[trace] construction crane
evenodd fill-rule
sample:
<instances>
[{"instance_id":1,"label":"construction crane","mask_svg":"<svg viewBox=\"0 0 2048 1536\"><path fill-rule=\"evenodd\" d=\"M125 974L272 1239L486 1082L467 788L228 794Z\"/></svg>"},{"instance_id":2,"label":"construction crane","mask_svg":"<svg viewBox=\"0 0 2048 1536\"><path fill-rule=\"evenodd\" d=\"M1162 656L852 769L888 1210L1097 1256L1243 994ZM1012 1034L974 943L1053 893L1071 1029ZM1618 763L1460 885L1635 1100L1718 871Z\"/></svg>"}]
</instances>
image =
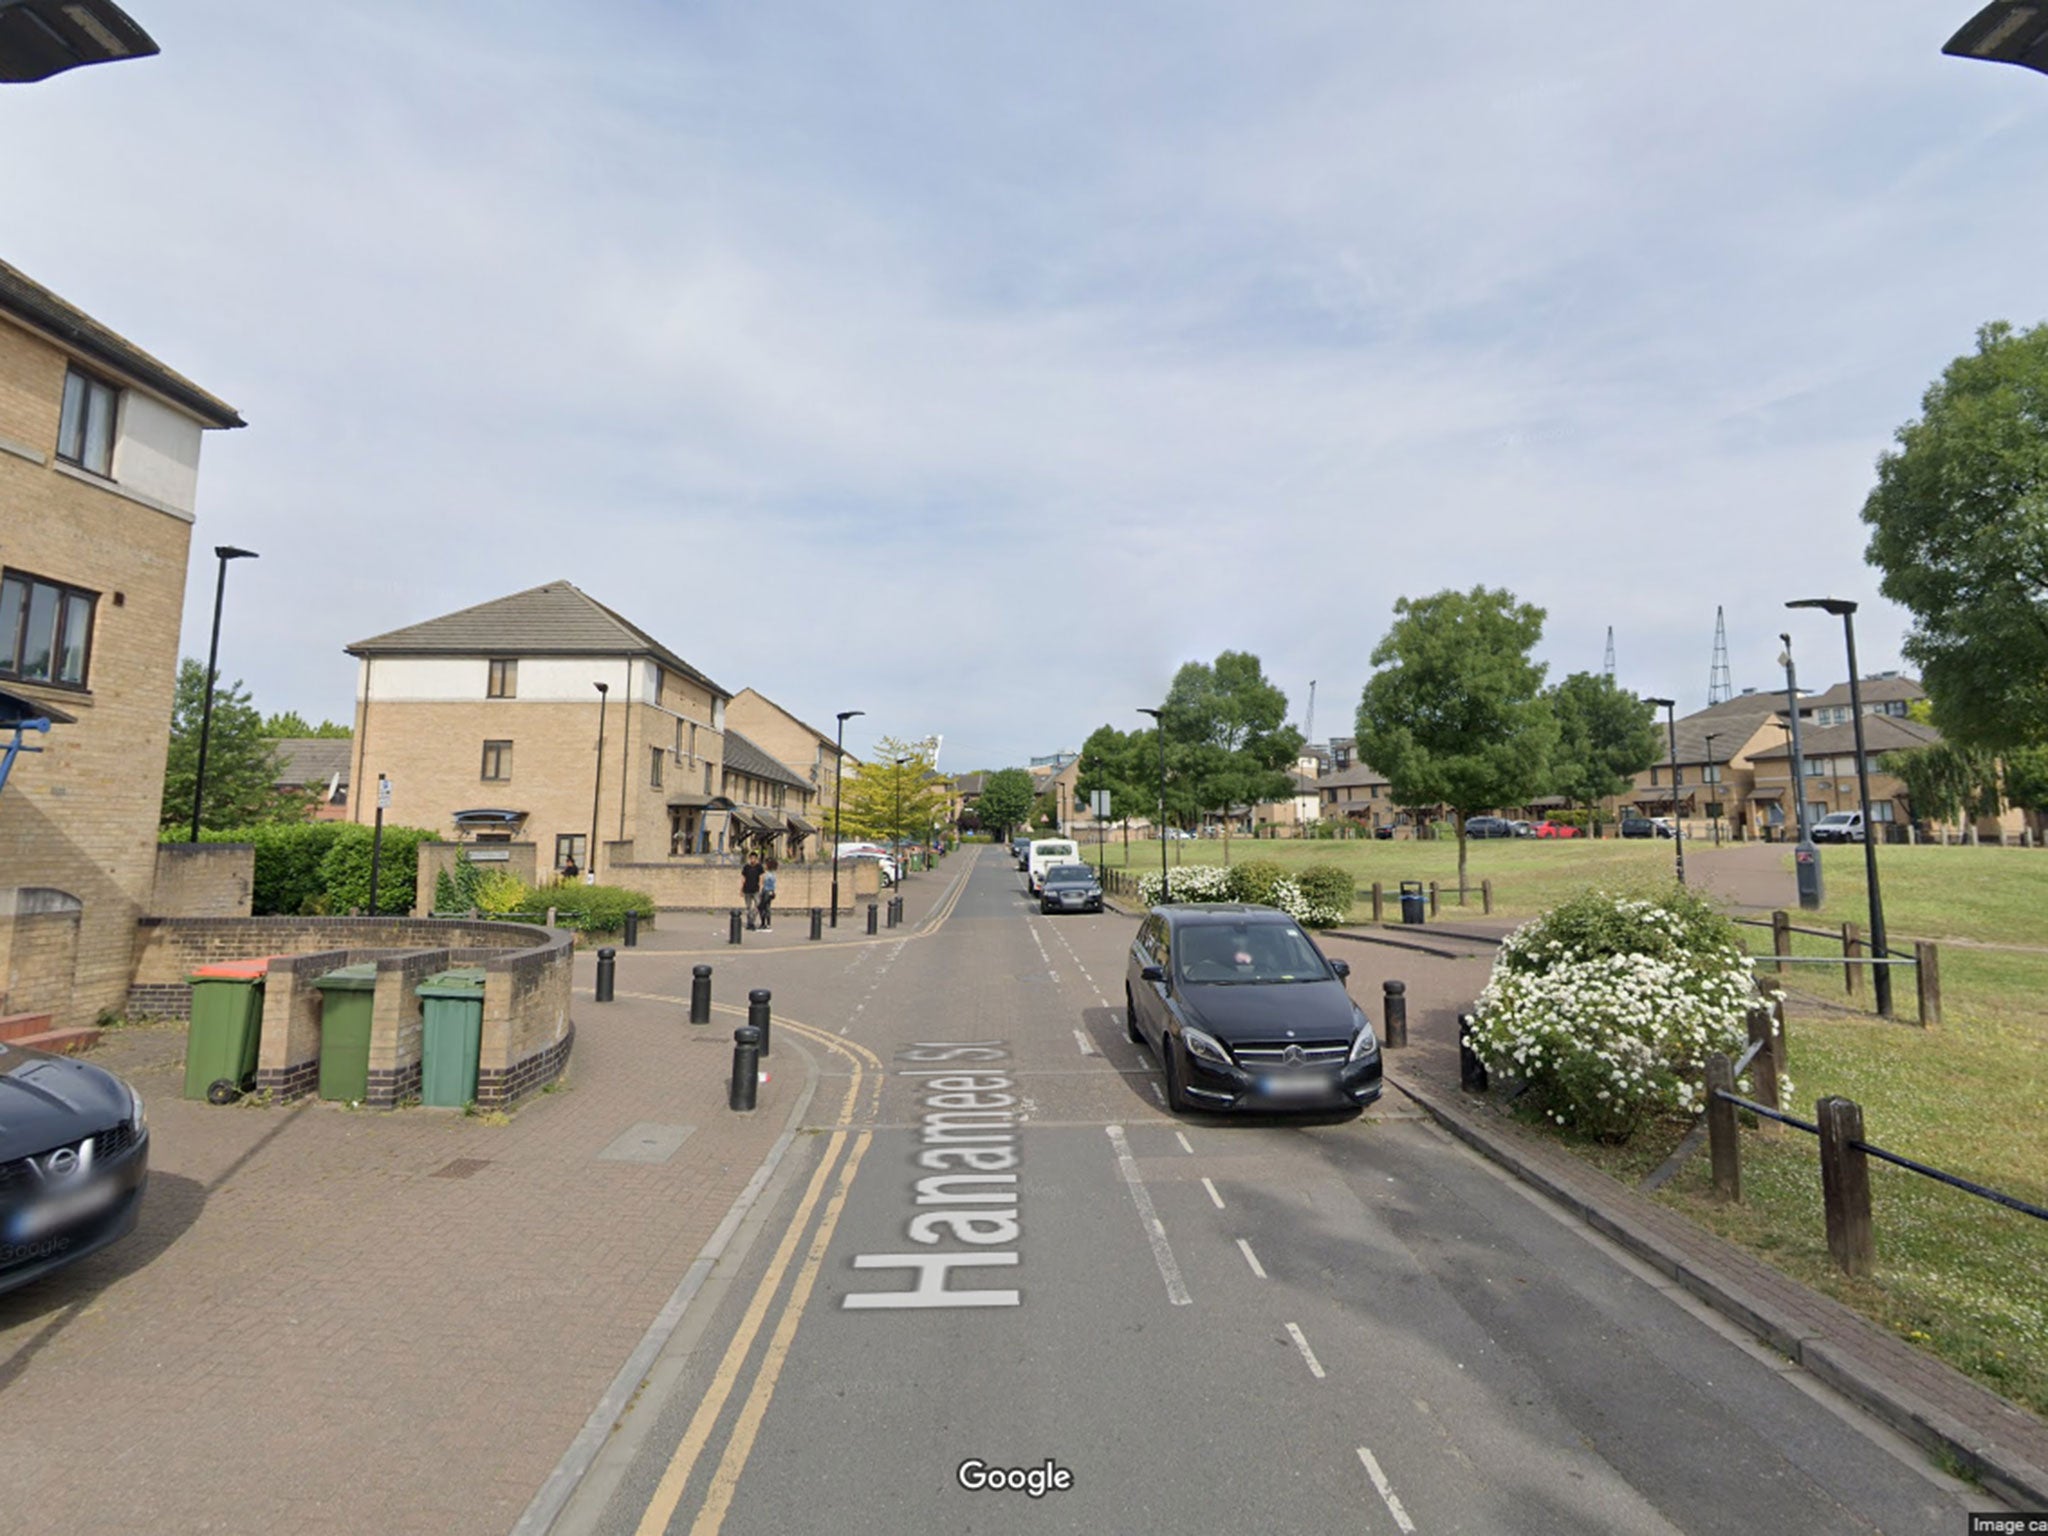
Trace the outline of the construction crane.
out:
<instances>
[{"instance_id":1,"label":"construction crane","mask_svg":"<svg viewBox=\"0 0 2048 1536\"><path fill-rule=\"evenodd\" d=\"M1616 670L1616 658L1613 626L1608 626L1603 664L1604 675L1611 681L1614 677Z\"/></svg>"}]
</instances>

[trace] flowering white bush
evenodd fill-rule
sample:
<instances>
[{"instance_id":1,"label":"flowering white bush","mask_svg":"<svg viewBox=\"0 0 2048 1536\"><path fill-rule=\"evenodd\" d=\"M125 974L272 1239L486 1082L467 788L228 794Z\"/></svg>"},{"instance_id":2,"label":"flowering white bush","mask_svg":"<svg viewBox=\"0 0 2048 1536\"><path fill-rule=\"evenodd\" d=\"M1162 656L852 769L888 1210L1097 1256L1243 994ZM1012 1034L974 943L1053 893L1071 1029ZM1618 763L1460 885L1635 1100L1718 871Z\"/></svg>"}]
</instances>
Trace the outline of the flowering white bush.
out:
<instances>
[{"instance_id":1,"label":"flowering white bush","mask_svg":"<svg viewBox=\"0 0 2048 1536\"><path fill-rule=\"evenodd\" d=\"M1172 869L1168 883L1171 897L1174 902L1219 902L1233 899L1230 893L1230 871L1223 866L1200 864ZM1160 872L1148 871L1138 877L1139 896L1148 906L1162 900Z\"/></svg>"},{"instance_id":2,"label":"flowering white bush","mask_svg":"<svg viewBox=\"0 0 2048 1536\"><path fill-rule=\"evenodd\" d=\"M1505 941L1478 1004L1473 1044L1492 1072L1522 1081L1537 1111L1552 1122L1608 1139L1625 1139L1650 1115L1702 1112L1704 1060L1713 1051L1738 1056L1747 1043L1747 1010L1756 1003L1750 963L1730 922L1700 897L1675 887L1653 899L1586 892L1517 930Z\"/></svg>"}]
</instances>

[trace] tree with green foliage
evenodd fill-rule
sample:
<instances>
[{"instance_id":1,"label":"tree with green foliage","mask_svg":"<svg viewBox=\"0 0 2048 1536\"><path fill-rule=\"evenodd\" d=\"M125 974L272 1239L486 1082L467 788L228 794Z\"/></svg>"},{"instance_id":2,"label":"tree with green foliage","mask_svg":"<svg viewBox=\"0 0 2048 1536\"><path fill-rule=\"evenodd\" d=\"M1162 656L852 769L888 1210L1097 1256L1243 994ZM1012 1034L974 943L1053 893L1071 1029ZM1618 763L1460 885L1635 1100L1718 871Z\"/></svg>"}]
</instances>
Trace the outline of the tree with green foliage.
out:
<instances>
[{"instance_id":1,"label":"tree with green foliage","mask_svg":"<svg viewBox=\"0 0 2048 1536\"><path fill-rule=\"evenodd\" d=\"M1877 763L1880 769L1898 778L1904 787L1909 813L1915 820L1944 823L1997 815L2002 801L1997 757L1981 748L1962 747L1944 740L1921 747L1884 754Z\"/></svg>"},{"instance_id":2,"label":"tree with green foliage","mask_svg":"<svg viewBox=\"0 0 2048 1536\"><path fill-rule=\"evenodd\" d=\"M2048 747L2025 747L2013 751L2005 757L2003 784L2006 799L2011 805L2036 814L2048 813Z\"/></svg>"},{"instance_id":3,"label":"tree with green foliage","mask_svg":"<svg viewBox=\"0 0 2048 1536\"><path fill-rule=\"evenodd\" d=\"M976 804L976 811L983 827L995 833L999 840L1007 841L1013 830L1024 825L1032 812L1033 786L1029 772L1021 768L1007 768L988 775Z\"/></svg>"},{"instance_id":4,"label":"tree with green foliage","mask_svg":"<svg viewBox=\"0 0 2048 1536\"><path fill-rule=\"evenodd\" d=\"M917 840L943 820L949 804L950 782L934 773L930 747L918 747L887 736L879 741L870 756L856 764L842 784L840 818L842 836L878 841Z\"/></svg>"},{"instance_id":5,"label":"tree with green foliage","mask_svg":"<svg viewBox=\"0 0 2048 1536\"><path fill-rule=\"evenodd\" d=\"M1473 814L1524 803L1547 782L1559 724L1542 690L1545 668L1530 656L1542 633L1544 610L1517 601L1511 592L1476 586L1469 592L1443 591L1426 598L1397 600L1393 625L1370 656L1377 671L1364 688L1355 723L1359 754L1387 777L1393 799L1404 806L1446 805L1456 813L1460 889L1467 885L1466 819Z\"/></svg>"},{"instance_id":6,"label":"tree with green foliage","mask_svg":"<svg viewBox=\"0 0 2048 1536\"><path fill-rule=\"evenodd\" d=\"M1228 864L1232 807L1251 806L1292 793L1288 770L1303 748L1301 732L1286 723L1287 695L1265 677L1259 658L1252 653L1225 651L1211 664L1189 661L1179 669L1165 699L1161 724L1170 745L1181 749L1173 762L1197 810L1224 812L1224 862Z\"/></svg>"},{"instance_id":7,"label":"tree with green foliage","mask_svg":"<svg viewBox=\"0 0 2048 1536\"><path fill-rule=\"evenodd\" d=\"M1095 730L1082 745L1076 789L1077 797L1084 805L1095 792L1106 791L1111 795L1109 821L1122 823L1124 842L1128 850L1130 819L1152 815L1157 806L1157 772L1144 755L1148 745L1156 752L1156 745L1142 739L1146 733L1120 731L1106 723Z\"/></svg>"},{"instance_id":8,"label":"tree with green foliage","mask_svg":"<svg viewBox=\"0 0 2048 1536\"><path fill-rule=\"evenodd\" d=\"M262 719L240 681L216 683L208 740L205 789L200 819L202 829L304 819L313 795L287 792L277 786L282 758L274 742L262 734ZM180 665L160 811L160 825L166 829L184 828L189 836L198 766L199 744L206 694L206 667L189 657Z\"/></svg>"},{"instance_id":9,"label":"tree with green foliage","mask_svg":"<svg viewBox=\"0 0 2048 1536\"><path fill-rule=\"evenodd\" d=\"M258 734L267 738L280 739L349 739L353 736L352 727L325 719L317 726L312 725L295 710L271 714L263 720Z\"/></svg>"},{"instance_id":10,"label":"tree with green foliage","mask_svg":"<svg viewBox=\"0 0 2048 1536\"><path fill-rule=\"evenodd\" d=\"M1602 799L1627 792L1635 776L1659 758L1665 743L1657 728L1654 708L1603 674L1573 673L1546 694L1558 725L1558 742L1551 762L1550 791L1593 814L1597 828L1597 805Z\"/></svg>"},{"instance_id":11,"label":"tree with green foliage","mask_svg":"<svg viewBox=\"0 0 2048 1536\"><path fill-rule=\"evenodd\" d=\"M1903 646L1934 702L1935 722L1951 743L1994 750L2048 743L2048 324L2019 333L1999 321L1979 329L1976 353L1955 359L1922 399L1922 416L1897 430L1897 449L1883 454L1861 517L1873 531L1865 557L1883 572L1880 591L1912 612L1916 624Z\"/></svg>"}]
</instances>

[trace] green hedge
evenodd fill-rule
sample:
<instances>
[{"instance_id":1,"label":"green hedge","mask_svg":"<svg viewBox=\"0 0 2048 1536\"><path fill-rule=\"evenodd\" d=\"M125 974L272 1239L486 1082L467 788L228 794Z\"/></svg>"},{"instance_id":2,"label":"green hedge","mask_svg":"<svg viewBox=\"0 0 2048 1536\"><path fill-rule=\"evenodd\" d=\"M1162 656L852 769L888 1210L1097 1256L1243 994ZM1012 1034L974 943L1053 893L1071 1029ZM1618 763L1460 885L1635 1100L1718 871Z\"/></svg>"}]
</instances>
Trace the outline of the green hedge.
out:
<instances>
[{"instance_id":1,"label":"green hedge","mask_svg":"<svg viewBox=\"0 0 2048 1536\"><path fill-rule=\"evenodd\" d=\"M1274 905L1275 884L1287 873L1281 865L1271 860L1253 859L1234 865L1231 869L1228 882L1230 899L1255 905Z\"/></svg>"},{"instance_id":2,"label":"green hedge","mask_svg":"<svg viewBox=\"0 0 2048 1536\"><path fill-rule=\"evenodd\" d=\"M339 915L368 907L373 827L332 821L301 823L271 823L202 832L202 842L213 844L250 844L254 851L252 915ZM383 915L403 915L412 911L417 878L417 849L420 843L435 840L435 834L423 829L386 826L384 833L378 907ZM185 840L166 833L164 842Z\"/></svg>"},{"instance_id":3,"label":"green hedge","mask_svg":"<svg viewBox=\"0 0 2048 1536\"><path fill-rule=\"evenodd\" d=\"M564 882L545 886L533 891L519 912L507 914L515 920L536 923L544 922L547 907L555 907L557 927L592 933L614 933L623 929L626 911L637 911L643 921L651 921L656 913L653 901L647 894L621 887Z\"/></svg>"},{"instance_id":4,"label":"green hedge","mask_svg":"<svg viewBox=\"0 0 2048 1536\"><path fill-rule=\"evenodd\" d=\"M372 827L335 823L341 831L321 861L319 875L323 890L324 911L329 915L345 915L354 911L369 912L373 833ZM427 829L386 826L383 832L376 915L407 915L415 908L419 844L439 841L437 834Z\"/></svg>"},{"instance_id":5,"label":"green hedge","mask_svg":"<svg viewBox=\"0 0 2048 1536\"><path fill-rule=\"evenodd\" d=\"M1348 913L1354 901L1353 875L1349 869L1335 865L1310 865L1293 876L1308 902L1314 907L1331 908L1340 913Z\"/></svg>"}]
</instances>

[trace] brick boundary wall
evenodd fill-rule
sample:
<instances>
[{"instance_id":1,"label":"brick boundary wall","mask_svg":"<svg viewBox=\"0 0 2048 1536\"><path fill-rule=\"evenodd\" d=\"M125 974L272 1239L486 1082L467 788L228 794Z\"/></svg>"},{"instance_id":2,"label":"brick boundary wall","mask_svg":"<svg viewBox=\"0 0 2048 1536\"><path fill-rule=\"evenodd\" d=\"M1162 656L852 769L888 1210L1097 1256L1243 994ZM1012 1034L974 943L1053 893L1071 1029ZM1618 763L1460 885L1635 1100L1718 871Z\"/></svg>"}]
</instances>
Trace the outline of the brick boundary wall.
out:
<instances>
[{"instance_id":1,"label":"brick boundary wall","mask_svg":"<svg viewBox=\"0 0 2048 1536\"><path fill-rule=\"evenodd\" d=\"M317 1089L319 1031L313 979L342 964L375 960L379 970L367 1102L387 1109L418 1093L422 1079L420 1009L416 988L425 975L457 964L481 965L485 972L484 1015L479 1064L478 1105L506 1108L561 1075L575 1035L571 1014L573 935L527 924L421 918L147 918L140 919L137 967L127 995L131 1015L190 1018L189 972L198 965L226 960L281 957L266 992L257 1084L281 1100L301 1097Z\"/></svg>"}]
</instances>

